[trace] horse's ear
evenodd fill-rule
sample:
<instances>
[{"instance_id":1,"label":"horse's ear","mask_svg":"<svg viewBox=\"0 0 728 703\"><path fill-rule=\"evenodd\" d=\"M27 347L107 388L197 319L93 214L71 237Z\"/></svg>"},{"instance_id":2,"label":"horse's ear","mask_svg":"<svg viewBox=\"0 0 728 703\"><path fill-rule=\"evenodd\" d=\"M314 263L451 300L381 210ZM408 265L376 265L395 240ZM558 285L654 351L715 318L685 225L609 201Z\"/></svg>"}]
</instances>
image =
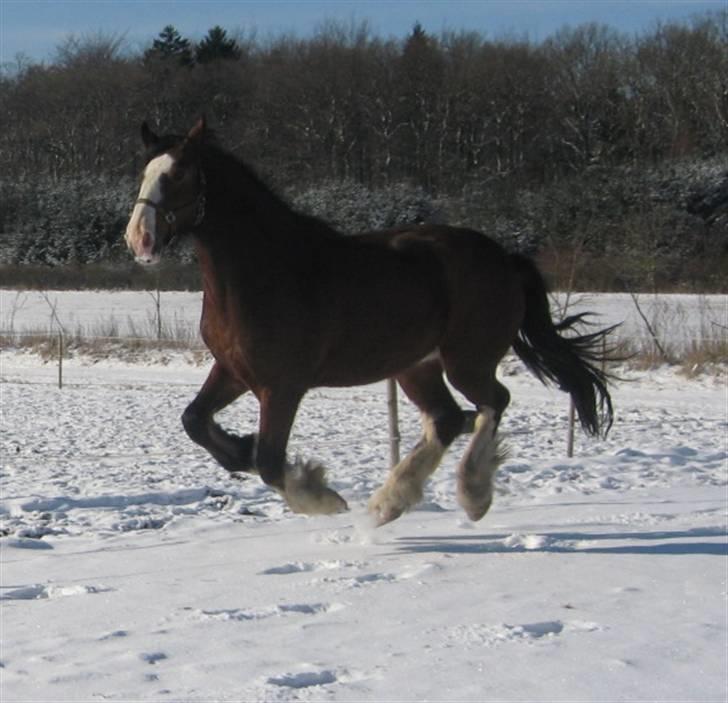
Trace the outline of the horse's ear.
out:
<instances>
[{"instance_id":1,"label":"horse's ear","mask_svg":"<svg viewBox=\"0 0 728 703\"><path fill-rule=\"evenodd\" d=\"M201 116L197 122L188 133L187 138L188 142L199 143L204 141L207 131L207 126L205 117Z\"/></svg>"},{"instance_id":2,"label":"horse's ear","mask_svg":"<svg viewBox=\"0 0 728 703\"><path fill-rule=\"evenodd\" d=\"M141 133L142 141L145 147L149 149L153 147L158 144L159 138L150 128L147 122L145 120L141 126Z\"/></svg>"}]
</instances>

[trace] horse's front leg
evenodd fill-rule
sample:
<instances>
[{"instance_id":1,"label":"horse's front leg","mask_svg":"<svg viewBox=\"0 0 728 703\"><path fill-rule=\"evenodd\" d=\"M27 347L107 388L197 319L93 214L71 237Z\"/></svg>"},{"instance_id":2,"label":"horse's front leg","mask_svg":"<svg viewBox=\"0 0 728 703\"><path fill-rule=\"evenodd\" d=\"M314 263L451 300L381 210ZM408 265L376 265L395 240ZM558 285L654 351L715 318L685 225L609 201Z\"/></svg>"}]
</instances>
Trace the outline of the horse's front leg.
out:
<instances>
[{"instance_id":1,"label":"horse's front leg","mask_svg":"<svg viewBox=\"0 0 728 703\"><path fill-rule=\"evenodd\" d=\"M303 462L288 463L286 457L286 447L295 415L302 396L283 392L265 391L260 394L260 422L257 448L256 463L262 480L281 494L292 511L297 513L312 514L330 514L348 510L345 500L325 484L323 466Z\"/></svg>"},{"instance_id":2,"label":"horse's front leg","mask_svg":"<svg viewBox=\"0 0 728 703\"><path fill-rule=\"evenodd\" d=\"M246 471L253 471L255 467L255 453L256 435L250 434L241 437L233 435L223 430L213 419L214 414L228 405L248 390L246 386L232 377L216 362L213 366L206 380L198 394L182 415L182 423L189 437L204 448L229 472Z\"/></svg>"}]
</instances>

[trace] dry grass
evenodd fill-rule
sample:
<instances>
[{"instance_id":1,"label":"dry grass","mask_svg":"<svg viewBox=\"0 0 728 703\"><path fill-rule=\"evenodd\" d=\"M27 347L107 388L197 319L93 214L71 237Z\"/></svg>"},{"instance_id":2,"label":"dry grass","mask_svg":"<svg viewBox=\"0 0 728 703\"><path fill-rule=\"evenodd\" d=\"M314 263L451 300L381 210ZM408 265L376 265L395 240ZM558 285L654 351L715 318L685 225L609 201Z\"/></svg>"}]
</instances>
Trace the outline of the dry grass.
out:
<instances>
[{"instance_id":1,"label":"dry grass","mask_svg":"<svg viewBox=\"0 0 728 703\"><path fill-rule=\"evenodd\" d=\"M690 378L705 374L714 375L724 375L728 366L728 336L724 335L719 338L705 338L689 341L681 345L663 343L659 349L651 340L636 342L625 341L618 345L616 356L625 360L628 367L640 370L656 369L665 365L677 367L682 374Z\"/></svg>"},{"instance_id":2,"label":"dry grass","mask_svg":"<svg viewBox=\"0 0 728 703\"><path fill-rule=\"evenodd\" d=\"M649 314L644 317L644 332L638 339L619 339L618 329L613 343L608 341L607 345L614 348L610 355L614 360L610 365L622 363L637 369L654 369L666 364L679 368L688 378L703 374L724 374L728 366L728 328L723 321L717 323L707 303L693 307L689 311L662 303L659 299L650 301ZM100 322L65 331L63 335L63 358L81 356L92 359L118 359L128 362L163 363L170 353L183 353L196 364L207 363L209 355L199 336L197 326L179 318L165 319L158 308L153 308L143 322L127 319L124 324L112 316ZM5 319L8 329L0 333L0 350L18 349L34 353L46 361L59 358L59 335L57 331L59 324L53 307L46 328L15 331L16 311L22 306L19 298ZM697 339L680 340L679 329L698 329Z\"/></svg>"},{"instance_id":3,"label":"dry grass","mask_svg":"<svg viewBox=\"0 0 728 703\"><path fill-rule=\"evenodd\" d=\"M692 377L707 373L722 375L726 373L726 366L728 366L728 339L724 338L716 340L705 340L699 343L692 343L683 356L681 363L683 373L688 377Z\"/></svg>"},{"instance_id":4,"label":"dry grass","mask_svg":"<svg viewBox=\"0 0 728 703\"><path fill-rule=\"evenodd\" d=\"M716 310L703 295L696 296L698 303L687 306L667 301L659 295L651 296L633 296L633 303L641 321L640 330L636 337L620 338L620 328L616 330L613 357L624 361L629 367L644 370L653 369L666 365L678 368L681 373L691 377L705 373L722 375L728 366L728 309L716 320Z\"/></svg>"},{"instance_id":5,"label":"dry grass","mask_svg":"<svg viewBox=\"0 0 728 703\"><path fill-rule=\"evenodd\" d=\"M195 328L178 320L160 325L152 317L141 326L128 320L123 332L117 320L112 319L90 326L79 326L71 332L62 333L43 330L25 330L18 332L11 330L0 333L0 350L20 350L36 354L46 361L59 358L60 343L64 359L81 356L94 360L107 359L116 359L128 362L158 360L164 361L165 355L171 352L189 352L193 363L203 363L209 356Z\"/></svg>"},{"instance_id":6,"label":"dry grass","mask_svg":"<svg viewBox=\"0 0 728 703\"><path fill-rule=\"evenodd\" d=\"M189 352L188 358L197 366L209 362L209 354L198 338L185 329L181 329L176 332L168 331L159 339L139 336L87 335L78 332L63 338L63 359L80 356L94 360L113 359L129 362L164 362L170 352ZM667 365L678 367L681 373L690 378L702 375L724 375L728 366L728 336L720 339L693 340L686 346L679 347L667 346L668 358L649 341L641 343L622 342L615 346L612 356L618 361L610 363L626 364L630 368L642 370L655 369ZM38 331L15 334L0 334L0 350L21 350L36 354L46 362L59 358L59 334Z\"/></svg>"}]
</instances>

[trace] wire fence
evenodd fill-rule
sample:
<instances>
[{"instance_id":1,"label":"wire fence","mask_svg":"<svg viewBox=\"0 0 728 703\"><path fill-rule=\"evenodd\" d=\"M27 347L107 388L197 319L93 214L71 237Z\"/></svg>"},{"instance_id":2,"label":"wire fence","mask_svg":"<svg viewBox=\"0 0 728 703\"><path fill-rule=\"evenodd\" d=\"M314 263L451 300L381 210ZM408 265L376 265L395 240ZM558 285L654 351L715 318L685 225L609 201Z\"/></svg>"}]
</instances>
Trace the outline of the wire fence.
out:
<instances>
[{"instance_id":1,"label":"wire fence","mask_svg":"<svg viewBox=\"0 0 728 703\"><path fill-rule=\"evenodd\" d=\"M0 330L0 352L11 352L25 349L39 352L39 364L48 367L53 363L57 368L55 379L25 380L24 383L37 384L57 383L58 387L92 385L121 385L118 381L91 380L88 373L81 378L76 373L74 381L66 377L66 362L77 360L75 368L92 367L91 361L102 359L129 362L137 361L136 352L148 352L151 356L146 363L154 363L156 353L180 353L194 355L186 358L187 363L203 366L213 358L201 339L194 340L162 337L131 335L91 335L69 334L59 329L46 332L9 330ZM679 357L662 353L671 343L646 335L623 335L613 334L608 341L604 340L603 356L609 364L610 349L617 348L615 356L621 360L631 355L638 357L643 354L655 359L671 363L679 361ZM709 355L711 360L728 364L728 329L716 324L716 335L682 336L679 340L679 347L682 351L702 348L712 351ZM153 380L146 379L138 385L148 386L156 384ZM169 379L160 379L157 384L169 386ZM123 386L130 387L134 386L134 381L124 381ZM619 345L627 345L624 355ZM0 381L4 379L0 366ZM162 364L165 357L157 357ZM181 383L176 385L194 385Z\"/></svg>"},{"instance_id":2,"label":"wire fence","mask_svg":"<svg viewBox=\"0 0 728 703\"><path fill-rule=\"evenodd\" d=\"M30 348L42 344L62 344L62 349L70 354L76 351L83 353L84 349L105 343L111 346L131 348L137 346L151 349L176 350L200 353L207 353L207 348L199 336L190 332L186 334L176 335L164 334L158 337L145 335L106 335L88 334L81 332L70 333L59 329L46 331L29 329L25 330L7 329L0 329L0 350L10 350L16 348ZM642 350L661 347L671 349L677 354L705 345L728 345L728 327L712 322L713 334L695 334L649 335L621 334L618 329L609 336L609 345L629 345L631 349Z\"/></svg>"}]
</instances>

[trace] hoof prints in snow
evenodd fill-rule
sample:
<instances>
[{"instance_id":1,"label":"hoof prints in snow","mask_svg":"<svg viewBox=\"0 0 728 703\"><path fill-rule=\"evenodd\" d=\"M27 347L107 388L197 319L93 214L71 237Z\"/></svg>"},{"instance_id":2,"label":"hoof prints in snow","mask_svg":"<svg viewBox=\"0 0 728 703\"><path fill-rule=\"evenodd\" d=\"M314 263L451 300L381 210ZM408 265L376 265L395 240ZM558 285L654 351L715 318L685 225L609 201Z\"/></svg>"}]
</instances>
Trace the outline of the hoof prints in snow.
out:
<instances>
[{"instance_id":1,"label":"hoof prints in snow","mask_svg":"<svg viewBox=\"0 0 728 703\"><path fill-rule=\"evenodd\" d=\"M345 587L356 588L366 585L377 583L387 583L396 581L399 579L396 575L388 573L370 573L350 578L345 578L340 580L340 584Z\"/></svg>"},{"instance_id":2,"label":"hoof prints in snow","mask_svg":"<svg viewBox=\"0 0 728 703\"><path fill-rule=\"evenodd\" d=\"M309 583L314 587L322 585L339 592L377 585L394 583L411 579L417 580L427 574L433 573L442 569L440 564L433 562L427 562L403 569L399 574L375 571L364 573L356 573L364 570L370 565L366 562L356 561L324 560L315 562L291 562L261 571L259 575L286 575L302 573L328 572L350 570L355 573L331 575L325 573L312 579Z\"/></svg>"},{"instance_id":3,"label":"hoof prints in snow","mask_svg":"<svg viewBox=\"0 0 728 703\"><path fill-rule=\"evenodd\" d=\"M113 590L105 587L76 585L72 586L65 586L33 584L8 590L0 593L0 600L40 600L106 592Z\"/></svg>"},{"instance_id":4,"label":"hoof prints in snow","mask_svg":"<svg viewBox=\"0 0 728 703\"><path fill-rule=\"evenodd\" d=\"M166 492L153 492L136 495L105 495L76 498L65 496L46 498L35 498L20 504L20 508L26 512L40 512L67 511L77 509L98 509L125 508L142 505L177 506L198 503L205 499L209 493L208 488L200 489L183 489Z\"/></svg>"},{"instance_id":5,"label":"hoof prints in snow","mask_svg":"<svg viewBox=\"0 0 728 703\"><path fill-rule=\"evenodd\" d=\"M493 646L510 643L531 643L542 640L547 641L568 633L591 632L596 632L604 629L600 625L591 622L575 621L564 622L559 620L547 621L515 625L504 624L494 625L477 624L456 626L450 629L447 635L447 640L470 647L477 646Z\"/></svg>"},{"instance_id":6,"label":"hoof prints in snow","mask_svg":"<svg viewBox=\"0 0 728 703\"><path fill-rule=\"evenodd\" d=\"M325 685L335 683L337 679L336 675L331 670L323 670L321 671L309 671L297 673L287 673L279 676L269 677L266 682L278 686L293 688L302 688Z\"/></svg>"},{"instance_id":7,"label":"hoof prints in snow","mask_svg":"<svg viewBox=\"0 0 728 703\"><path fill-rule=\"evenodd\" d=\"M266 569L260 573L263 575L285 575L295 573L321 571L362 566L357 562L345 562L337 560L330 561L308 562L290 562L279 566Z\"/></svg>"},{"instance_id":8,"label":"hoof prints in snow","mask_svg":"<svg viewBox=\"0 0 728 703\"><path fill-rule=\"evenodd\" d=\"M99 641L108 641L129 636L129 632L125 630L116 630L100 637L99 636Z\"/></svg>"},{"instance_id":9,"label":"hoof prints in snow","mask_svg":"<svg viewBox=\"0 0 728 703\"><path fill-rule=\"evenodd\" d=\"M5 548L10 548L36 550L49 550L54 549L52 545L41 540L42 534L36 532L37 536L33 535L12 537L3 537L0 543Z\"/></svg>"},{"instance_id":10,"label":"hoof prints in snow","mask_svg":"<svg viewBox=\"0 0 728 703\"><path fill-rule=\"evenodd\" d=\"M417 574L404 573L400 576L391 573L374 572L351 576L323 576L312 581L313 584L328 584L343 589L353 589L368 585L379 583L390 583L402 579L411 578ZM361 569L367 565L362 562L350 562L335 560L314 562L292 562L275 567L269 568L261 572L261 575L285 575L297 573L304 573L330 571L345 569Z\"/></svg>"},{"instance_id":11,"label":"hoof prints in snow","mask_svg":"<svg viewBox=\"0 0 728 703\"><path fill-rule=\"evenodd\" d=\"M127 494L101 492L95 495L40 497L7 501L4 517L4 526L0 532L3 547L34 549L52 549L51 545L41 541L42 537L75 534L86 528L90 520L94 520L96 529L100 532L129 532L164 529L174 518L202 514L219 516L224 513L231 517L237 504L235 495L204 486L197 488L172 489L167 491L144 491ZM240 514L254 514L243 506L239 510ZM152 481L152 477L146 477L147 484Z\"/></svg>"},{"instance_id":12,"label":"hoof prints in snow","mask_svg":"<svg viewBox=\"0 0 728 703\"><path fill-rule=\"evenodd\" d=\"M290 604L266 606L258 608L244 609L195 610L194 615L200 619L240 621L258 620L273 617L294 614L312 615L336 611L344 608L344 605L336 603L331 604L321 603L307 604Z\"/></svg>"}]
</instances>

